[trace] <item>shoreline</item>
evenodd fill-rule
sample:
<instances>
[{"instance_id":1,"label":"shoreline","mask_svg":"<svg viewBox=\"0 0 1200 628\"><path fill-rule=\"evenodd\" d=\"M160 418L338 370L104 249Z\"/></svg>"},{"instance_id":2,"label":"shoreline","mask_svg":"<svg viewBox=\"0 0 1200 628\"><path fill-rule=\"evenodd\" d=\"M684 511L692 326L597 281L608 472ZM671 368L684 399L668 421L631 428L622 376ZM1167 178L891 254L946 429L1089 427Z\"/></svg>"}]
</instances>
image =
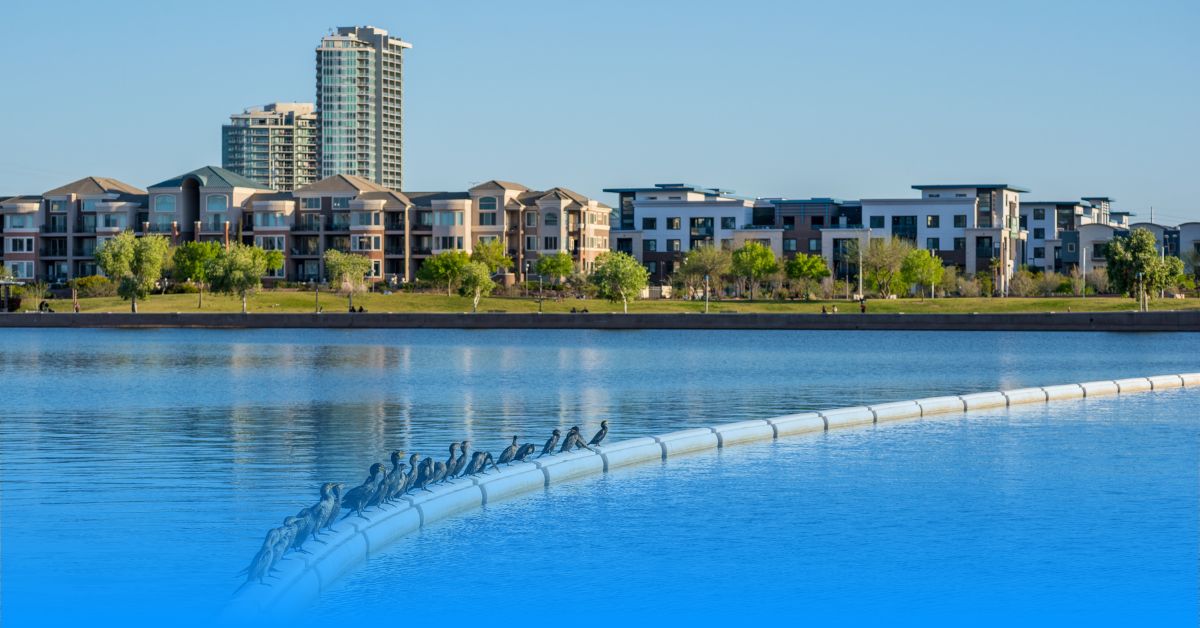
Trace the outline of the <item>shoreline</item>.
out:
<instances>
[{"instance_id":1,"label":"shoreline","mask_svg":"<svg viewBox=\"0 0 1200 628\"><path fill-rule=\"evenodd\" d=\"M689 314L671 313L590 313L586 314L530 313L340 313L320 314L280 313L56 313L50 314L28 313L0 314L0 328L122 328L284 329L307 328L340 329L559 329L630 330L837 330L854 331L877 330L916 331L1048 331L1159 332L1200 331L1200 310L1137 312L989 313L953 314L802 314L738 313Z\"/></svg>"}]
</instances>

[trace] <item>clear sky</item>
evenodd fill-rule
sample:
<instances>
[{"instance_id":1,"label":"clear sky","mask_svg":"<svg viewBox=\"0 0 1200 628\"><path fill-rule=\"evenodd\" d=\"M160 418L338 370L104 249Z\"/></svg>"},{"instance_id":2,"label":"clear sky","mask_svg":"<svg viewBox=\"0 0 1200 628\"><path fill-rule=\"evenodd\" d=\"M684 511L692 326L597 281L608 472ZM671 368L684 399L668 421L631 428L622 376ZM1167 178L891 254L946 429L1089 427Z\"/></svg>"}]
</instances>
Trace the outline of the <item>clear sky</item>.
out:
<instances>
[{"instance_id":1,"label":"clear sky","mask_svg":"<svg viewBox=\"0 0 1200 628\"><path fill-rule=\"evenodd\" d=\"M326 30L340 25L373 24L414 43L405 60L405 187L410 190L463 189L473 182L502 177L536 187L563 185L613 203L601 188L679 181L726 187L750 196L874 198L915 195L914 183L991 182L1028 186L1031 200L1059 200L1106 194L1147 220L1151 204L1160 222L1199 220L1200 128L1200 2L971 2L561 1L227 2L5 2L1 10L0 69L5 85L0 123L0 194L38 193L85 175L112 176L143 187L196 167L220 163L220 126L235 110L276 100L314 100L314 48Z\"/></svg>"}]
</instances>

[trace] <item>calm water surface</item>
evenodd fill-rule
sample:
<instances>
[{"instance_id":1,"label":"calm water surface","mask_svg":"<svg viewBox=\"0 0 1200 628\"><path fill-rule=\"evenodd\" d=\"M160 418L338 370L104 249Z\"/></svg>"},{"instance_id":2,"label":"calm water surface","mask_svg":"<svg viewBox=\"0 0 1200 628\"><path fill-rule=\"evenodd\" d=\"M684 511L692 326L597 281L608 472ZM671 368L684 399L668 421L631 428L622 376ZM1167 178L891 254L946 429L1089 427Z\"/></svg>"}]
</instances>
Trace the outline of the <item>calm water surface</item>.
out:
<instances>
[{"instance_id":1,"label":"calm water surface","mask_svg":"<svg viewBox=\"0 0 1200 628\"><path fill-rule=\"evenodd\" d=\"M0 419L0 588L4 625L54 625L85 616L93 624L139 617L151 621L157 608L203 623L223 602L267 529L308 503L322 480L360 481L367 466L395 448L441 456L449 439L470 438L479 446L499 450L513 433L537 442L555 427L582 425L589 434L603 417L613 420L611 439L658 433L678 428L834 406L1030 385L1200 370L1200 334L1105 334L833 332L330 331L296 330L228 331L0 330L0 377L6 392ZM545 556L512 553L513 564L554 558L566 574L577 566L546 540ZM704 465L679 467L667 465L677 478L703 478ZM858 492L856 502L865 512L884 507L870 492ZM1034 463L1022 458L1011 461L1017 476ZM1175 431L1173 438L1195 441L1195 433ZM1195 505L1195 481L1191 492L1175 495ZM849 465L857 454L849 449L842 457Z\"/></svg>"}]
</instances>

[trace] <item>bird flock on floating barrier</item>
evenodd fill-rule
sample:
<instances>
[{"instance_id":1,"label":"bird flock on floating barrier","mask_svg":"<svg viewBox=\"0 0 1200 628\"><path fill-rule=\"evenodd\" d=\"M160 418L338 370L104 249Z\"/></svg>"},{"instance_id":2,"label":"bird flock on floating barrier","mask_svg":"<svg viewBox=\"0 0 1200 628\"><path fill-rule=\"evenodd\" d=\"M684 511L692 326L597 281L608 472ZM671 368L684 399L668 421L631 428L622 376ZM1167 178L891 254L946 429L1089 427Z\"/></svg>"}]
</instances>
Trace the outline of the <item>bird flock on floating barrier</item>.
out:
<instances>
[{"instance_id":1,"label":"bird flock on floating barrier","mask_svg":"<svg viewBox=\"0 0 1200 628\"><path fill-rule=\"evenodd\" d=\"M499 471L499 464L509 465L526 461L538 450L534 443L518 444L518 436L513 436L511 444L503 450L497 459L485 451L470 452L470 440L449 444L449 457L443 462L427 457L423 459L416 452L410 456L407 465L403 462L404 452L396 450L390 454L391 469L378 461L370 466L367 479L348 491L343 491L345 483L329 482L322 484L317 502L284 519L282 525L268 530L262 545L247 567L237 574L246 576L246 580L237 591L255 582L269 586L266 580L275 571L278 561L290 552L310 553L302 547L309 541L323 543L321 535L331 530L333 524L352 515L364 518L364 510L389 504L414 491L429 491L429 486L486 473L491 468ZM570 428L564 437L559 429L554 429L537 457L564 453L599 445L608 433L608 421L603 419L599 430L590 441L585 443L578 426ZM338 519L343 510L348 511Z\"/></svg>"}]
</instances>

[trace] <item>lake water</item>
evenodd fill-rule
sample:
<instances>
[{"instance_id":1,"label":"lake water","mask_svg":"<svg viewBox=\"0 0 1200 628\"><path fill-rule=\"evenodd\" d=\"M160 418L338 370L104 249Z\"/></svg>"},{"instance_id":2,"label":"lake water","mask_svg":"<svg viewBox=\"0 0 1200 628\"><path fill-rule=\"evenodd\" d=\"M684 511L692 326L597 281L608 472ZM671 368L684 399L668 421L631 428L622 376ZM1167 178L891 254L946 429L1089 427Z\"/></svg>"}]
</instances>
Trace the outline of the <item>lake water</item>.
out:
<instances>
[{"instance_id":1,"label":"lake water","mask_svg":"<svg viewBox=\"0 0 1200 628\"><path fill-rule=\"evenodd\" d=\"M611 419L613 439L818 408L1024 386L1200 370L1200 334L817 332L343 331L333 330L0 330L0 378L6 392L0 415L0 612L6 626L47 626L84 618L91 624L158 621L158 611L202 625L223 604L266 530L311 501L321 481L359 482L369 464L395 448L442 456L449 441L470 438L477 447L498 451L514 433L538 443L554 428L580 424L589 435L603 418ZM552 559L560 574L593 574L588 557L558 551L552 529L570 535L588 532L533 508L524 515L536 531L544 523L542 557L517 544L509 555L502 546L487 562L493 575L506 556L517 564ZM889 509L892 496L869 489L865 483L841 486L850 505L840 510L810 500L794 513L843 529L837 517ZM697 459L662 469L694 493L726 486L720 470ZM1195 446L1191 456L1165 459L1190 485L1148 482L1190 506L1196 520ZM1034 451L1008 450L1012 438L995 442L1012 478L1039 470ZM823 436L830 468L865 464L858 449L833 445L865 436ZM1107 443L1096 455L1110 454L1138 469L1145 442ZM606 478L589 485L598 490L655 493L653 471L628 485ZM1192 422L1169 421L1155 430L1169 442L1196 443ZM605 506L586 491L557 509L567 517L576 503L615 512L624 496ZM913 437L912 462L936 457L941 449ZM995 469L949 470L952 478L970 483ZM517 509L568 494L555 489L545 496L494 507ZM419 580L406 586L414 604L431 595ZM722 537L710 512L696 533ZM746 452L783 465L779 452L750 448ZM544 610L556 616L569 612L558 598ZM578 603L592 609L599 601L580 592ZM893 530L900 539L913 528L901 520ZM360 599L349 582L342 603ZM788 562L796 553L784 548L777 561ZM779 478L763 474L760 491ZM448 566L457 579L470 570ZM333 595L321 608L339 608ZM479 521L495 521L492 508ZM1161 408L1195 407L1167 402Z\"/></svg>"}]
</instances>

